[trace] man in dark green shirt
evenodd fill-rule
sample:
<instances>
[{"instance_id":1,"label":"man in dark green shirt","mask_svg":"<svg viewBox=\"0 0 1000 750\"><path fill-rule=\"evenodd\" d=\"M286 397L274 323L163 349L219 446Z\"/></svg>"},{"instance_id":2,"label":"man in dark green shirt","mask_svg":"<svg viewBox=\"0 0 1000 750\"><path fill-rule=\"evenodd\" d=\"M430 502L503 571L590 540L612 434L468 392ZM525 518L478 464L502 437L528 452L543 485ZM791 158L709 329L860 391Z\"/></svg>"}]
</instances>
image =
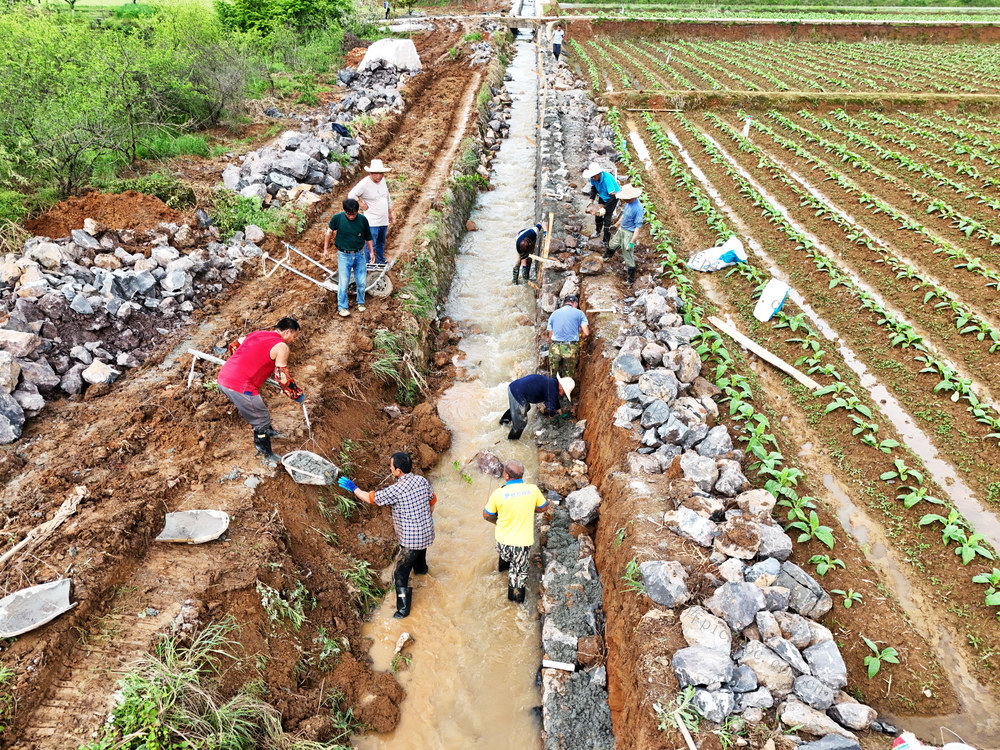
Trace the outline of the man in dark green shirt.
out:
<instances>
[{"instance_id":1,"label":"man in dark green shirt","mask_svg":"<svg viewBox=\"0 0 1000 750\"><path fill-rule=\"evenodd\" d=\"M374 259L372 235L367 218L359 213L359 204L357 200L349 198L343 201L343 211L334 215L331 219L323 242L323 259L328 256L331 237L337 250L338 268L338 310L341 317L348 317L348 297L347 292L352 270L357 290L356 303L359 313L365 310L364 302L367 262Z\"/></svg>"}]
</instances>

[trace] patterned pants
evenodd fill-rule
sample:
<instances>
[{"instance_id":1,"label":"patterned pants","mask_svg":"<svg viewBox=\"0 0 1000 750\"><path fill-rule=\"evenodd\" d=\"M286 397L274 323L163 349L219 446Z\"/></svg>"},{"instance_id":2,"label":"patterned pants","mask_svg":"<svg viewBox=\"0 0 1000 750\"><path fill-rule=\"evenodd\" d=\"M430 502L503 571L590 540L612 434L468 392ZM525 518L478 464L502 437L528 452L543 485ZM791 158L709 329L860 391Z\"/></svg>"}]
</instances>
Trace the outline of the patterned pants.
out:
<instances>
[{"instance_id":1,"label":"patterned pants","mask_svg":"<svg viewBox=\"0 0 1000 750\"><path fill-rule=\"evenodd\" d=\"M500 558L508 562L510 566L508 573L509 586L516 588L523 588L526 584L530 552L531 547L505 545L498 542L496 548Z\"/></svg>"},{"instance_id":2,"label":"patterned pants","mask_svg":"<svg viewBox=\"0 0 1000 750\"><path fill-rule=\"evenodd\" d=\"M549 349L549 365L550 373L553 377L560 375L576 379L579 348L579 342L551 342Z\"/></svg>"}]
</instances>

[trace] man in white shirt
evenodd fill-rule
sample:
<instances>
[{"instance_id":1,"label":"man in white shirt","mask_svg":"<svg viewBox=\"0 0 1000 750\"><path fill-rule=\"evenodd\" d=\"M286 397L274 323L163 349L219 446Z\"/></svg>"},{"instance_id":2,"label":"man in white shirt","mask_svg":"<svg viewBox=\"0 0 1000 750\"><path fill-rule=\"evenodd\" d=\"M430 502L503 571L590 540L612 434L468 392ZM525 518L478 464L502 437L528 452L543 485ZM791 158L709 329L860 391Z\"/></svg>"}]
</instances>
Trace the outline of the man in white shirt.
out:
<instances>
[{"instance_id":1,"label":"man in white shirt","mask_svg":"<svg viewBox=\"0 0 1000 750\"><path fill-rule=\"evenodd\" d=\"M552 33L552 38L553 46L552 50L557 64L561 53L561 48L565 32L561 24L557 23Z\"/></svg>"},{"instance_id":2,"label":"man in white shirt","mask_svg":"<svg viewBox=\"0 0 1000 750\"><path fill-rule=\"evenodd\" d=\"M348 197L358 200L361 209L369 223L374 247L375 263L380 264L386 263L385 254L385 242L388 228L392 221L392 201L384 176L391 168L385 167L380 159L373 159L370 165L364 169L370 174L364 178L348 193Z\"/></svg>"}]
</instances>

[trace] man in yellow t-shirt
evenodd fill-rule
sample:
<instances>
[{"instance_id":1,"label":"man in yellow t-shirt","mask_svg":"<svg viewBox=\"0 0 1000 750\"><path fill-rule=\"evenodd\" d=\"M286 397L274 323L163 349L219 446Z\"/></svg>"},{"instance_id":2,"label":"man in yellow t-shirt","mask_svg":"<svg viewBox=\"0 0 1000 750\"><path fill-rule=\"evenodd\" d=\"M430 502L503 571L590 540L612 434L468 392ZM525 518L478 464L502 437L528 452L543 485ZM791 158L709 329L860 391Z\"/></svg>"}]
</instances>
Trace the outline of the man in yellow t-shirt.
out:
<instances>
[{"instance_id":1,"label":"man in yellow t-shirt","mask_svg":"<svg viewBox=\"0 0 1000 750\"><path fill-rule=\"evenodd\" d=\"M496 546L499 556L498 568L501 572L508 569L508 600L520 603L524 601L530 550L534 543L534 514L543 512L547 507L547 501L536 485L523 483L524 466L520 461L510 460L504 466L503 477L506 483L491 494L483 512L484 519L496 525Z\"/></svg>"}]
</instances>

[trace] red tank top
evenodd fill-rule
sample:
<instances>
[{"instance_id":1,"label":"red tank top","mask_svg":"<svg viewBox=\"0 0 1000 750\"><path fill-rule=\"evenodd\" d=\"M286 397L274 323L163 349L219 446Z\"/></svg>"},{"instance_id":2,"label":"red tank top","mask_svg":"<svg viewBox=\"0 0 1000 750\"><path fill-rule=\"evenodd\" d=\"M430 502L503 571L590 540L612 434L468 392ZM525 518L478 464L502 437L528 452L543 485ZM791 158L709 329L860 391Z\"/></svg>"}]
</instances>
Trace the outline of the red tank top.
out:
<instances>
[{"instance_id":1,"label":"red tank top","mask_svg":"<svg viewBox=\"0 0 1000 750\"><path fill-rule=\"evenodd\" d=\"M271 349L278 343L282 342L281 335L274 331L257 331L248 335L221 368L217 380L217 384L239 393L248 392L252 395L257 395L260 387L274 370L274 362L270 356Z\"/></svg>"}]
</instances>

